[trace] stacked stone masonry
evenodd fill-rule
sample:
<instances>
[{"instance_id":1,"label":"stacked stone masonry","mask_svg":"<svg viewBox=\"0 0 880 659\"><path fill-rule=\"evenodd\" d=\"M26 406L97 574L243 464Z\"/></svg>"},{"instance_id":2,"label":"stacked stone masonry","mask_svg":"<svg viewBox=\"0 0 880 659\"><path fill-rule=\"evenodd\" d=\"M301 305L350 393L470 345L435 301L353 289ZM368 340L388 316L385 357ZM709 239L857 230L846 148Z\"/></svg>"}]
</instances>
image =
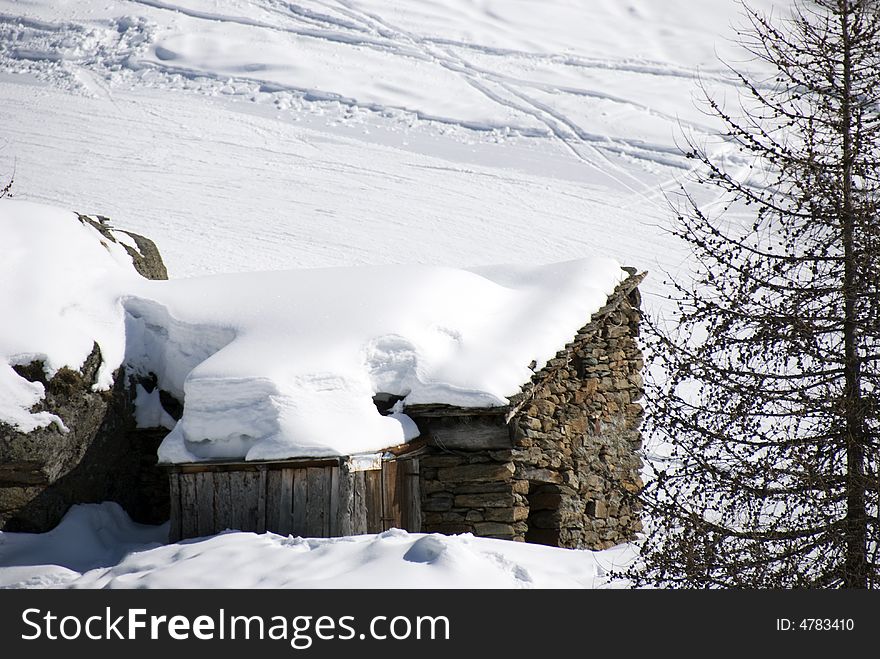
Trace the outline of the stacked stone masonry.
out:
<instances>
[{"instance_id":1,"label":"stacked stone masonry","mask_svg":"<svg viewBox=\"0 0 880 659\"><path fill-rule=\"evenodd\" d=\"M608 302L574 338L512 398L508 407L483 410L425 408L410 410L429 440L429 452L420 459L424 527L425 532L463 533L574 548L603 549L630 540L642 529L636 496L642 487L639 426L642 418L643 361L637 340L640 319L638 285L643 276L633 275L617 289Z\"/></svg>"}]
</instances>

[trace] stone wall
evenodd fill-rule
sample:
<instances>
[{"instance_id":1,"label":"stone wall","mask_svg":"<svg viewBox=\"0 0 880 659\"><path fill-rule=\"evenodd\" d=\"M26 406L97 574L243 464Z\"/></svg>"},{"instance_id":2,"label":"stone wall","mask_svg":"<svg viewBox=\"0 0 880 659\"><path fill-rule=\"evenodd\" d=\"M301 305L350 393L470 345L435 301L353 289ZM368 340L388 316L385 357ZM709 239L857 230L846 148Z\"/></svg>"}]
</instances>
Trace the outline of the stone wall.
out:
<instances>
[{"instance_id":1,"label":"stone wall","mask_svg":"<svg viewBox=\"0 0 880 659\"><path fill-rule=\"evenodd\" d=\"M632 539L641 528L636 494L641 489L640 433L643 359L637 342L640 317L637 285L642 277L632 276L620 286L587 326L513 397L508 407L480 411L432 408L408 409L431 443L430 453L420 459L424 528L426 532L464 533L568 547L603 549Z\"/></svg>"}]
</instances>

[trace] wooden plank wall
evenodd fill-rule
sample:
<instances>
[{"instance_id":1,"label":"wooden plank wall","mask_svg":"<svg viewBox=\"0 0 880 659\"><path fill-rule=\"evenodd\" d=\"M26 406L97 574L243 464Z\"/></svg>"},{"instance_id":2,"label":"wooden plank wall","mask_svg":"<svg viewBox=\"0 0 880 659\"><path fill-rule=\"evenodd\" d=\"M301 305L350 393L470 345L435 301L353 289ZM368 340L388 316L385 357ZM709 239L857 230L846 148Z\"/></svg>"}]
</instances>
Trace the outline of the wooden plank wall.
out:
<instances>
[{"instance_id":1,"label":"wooden plank wall","mask_svg":"<svg viewBox=\"0 0 880 659\"><path fill-rule=\"evenodd\" d=\"M364 471L359 471L351 474L353 496L352 511L352 534L356 535L368 533L367 522L366 476Z\"/></svg>"},{"instance_id":2,"label":"wooden plank wall","mask_svg":"<svg viewBox=\"0 0 880 659\"><path fill-rule=\"evenodd\" d=\"M262 464L256 469L229 470L173 471L169 474L172 518L170 535L172 540L210 535L228 529L298 535L305 537L330 537L380 532L395 527L417 532L421 530L421 513L418 473L418 457L384 462L381 469L351 472L344 466L273 467Z\"/></svg>"},{"instance_id":3,"label":"wooden plank wall","mask_svg":"<svg viewBox=\"0 0 880 659\"><path fill-rule=\"evenodd\" d=\"M170 519L169 542L176 542L182 538L181 524L182 520L180 484L180 475L176 472L169 472L170 504Z\"/></svg>"}]
</instances>

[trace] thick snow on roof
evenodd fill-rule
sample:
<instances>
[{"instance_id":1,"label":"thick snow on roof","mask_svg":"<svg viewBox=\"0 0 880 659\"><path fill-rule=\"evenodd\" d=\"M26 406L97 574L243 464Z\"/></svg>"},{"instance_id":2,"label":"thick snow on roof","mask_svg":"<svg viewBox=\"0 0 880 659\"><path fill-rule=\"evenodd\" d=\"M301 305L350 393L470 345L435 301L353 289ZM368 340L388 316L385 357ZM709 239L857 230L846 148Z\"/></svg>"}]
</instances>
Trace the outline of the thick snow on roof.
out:
<instances>
[{"instance_id":1,"label":"thick snow on roof","mask_svg":"<svg viewBox=\"0 0 880 659\"><path fill-rule=\"evenodd\" d=\"M381 416L371 400L378 391L405 397L404 404L435 403L474 407L502 405L530 378L529 363L545 364L584 325L626 274L614 261L590 259L536 267L516 266L484 268L474 271L419 265L316 269L217 276L153 284L150 297L125 302L131 317L129 337L142 333L143 349L130 341L128 359L159 375L159 386L185 398L184 417L160 448L160 458L173 463L212 458L276 459L297 456L339 455L377 450L404 442L418 434L406 415Z\"/></svg>"},{"instance_id":2,"label":"thick snow on roof","mask_svg":"<svg viewBox=\"0 0 880 659\"><path fill-rule=\"evenodd\" d=\"M14 319L3 326L0 342L6 388L30 391L30 398L4 396L0 417L26 430L45 421L26 411L42 395L41 386L22 381L8 365L44 357L50 368L80 365L96 340L106 360L101 384L124 358L131 370L156 374L159 386L184 402L183 416L160 447L160 460L173 463L215 459L265 459L352 454L379 450L415 438L419 430L402 411L382 417L371 400L380 391L404 397L404 404L435 403L474 407L501 406L531 377L530 362L543 366L590 318L627 274L611 259L594 258L540 266L496 266L465 270L431 266L369 266L221 275L173 281L147 281L134 275L124 250L113 245L103 247L100 234L62 211L4 200L1 205L5 245L11 244L13 254L4 267L5 281L18 283L2 288L3 315ZM150 398L139 391L138 401Z\"/></svg>"}]
</instances>

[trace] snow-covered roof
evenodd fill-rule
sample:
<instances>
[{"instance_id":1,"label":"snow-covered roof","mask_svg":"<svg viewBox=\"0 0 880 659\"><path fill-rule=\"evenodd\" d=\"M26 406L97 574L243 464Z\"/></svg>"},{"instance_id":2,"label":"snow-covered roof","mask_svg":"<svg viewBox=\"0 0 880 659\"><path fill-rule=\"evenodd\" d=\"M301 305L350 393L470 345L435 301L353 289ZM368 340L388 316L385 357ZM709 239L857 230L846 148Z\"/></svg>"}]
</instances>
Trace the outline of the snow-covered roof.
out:
<instances>
[{"instance_id":1,"label":"snow-covered roof","mask_svg":"<svg viewBox=\"0 0 880 659\"><path fill-rule=\"evenodd\" d=\"M5 317L15 313L16 322L0 334L0 387L32 388L31 398L8 399L4 390L0 418L25 429L43 421L26 421L38 385L23 382L8 366L40 355L52 369L65 363L77 367L97 340L107 361L105 374L124 361L136 372L157 374L159 387L184 400L184 414L160 447L160 460L175 463L215 459L264 459L355 454L401 444L419 433L403 410L407 404L430 403L474 407L502 406L530 377L532 360L541 368L590 318L627 274L612 259L592 258L547 265L513 265L460 269L420 265L369 266L236 274L167 281L147 281L134 276L115 246L101 248L98 234L62 211L6 201L0 203L0 225L5 246L10 232L21 256L4 267L4 281L19 282L13 291L4 285L0 299ZM382 417L371 400L379 391L404 397L404 406ZM143 410L155 409L155 396L140 388L137 401ZM43 262L64 266L38 267L32 263L37 254ZM24 313L16 309L16 300L25 300Z\"/></svg>"}]
</instances>

